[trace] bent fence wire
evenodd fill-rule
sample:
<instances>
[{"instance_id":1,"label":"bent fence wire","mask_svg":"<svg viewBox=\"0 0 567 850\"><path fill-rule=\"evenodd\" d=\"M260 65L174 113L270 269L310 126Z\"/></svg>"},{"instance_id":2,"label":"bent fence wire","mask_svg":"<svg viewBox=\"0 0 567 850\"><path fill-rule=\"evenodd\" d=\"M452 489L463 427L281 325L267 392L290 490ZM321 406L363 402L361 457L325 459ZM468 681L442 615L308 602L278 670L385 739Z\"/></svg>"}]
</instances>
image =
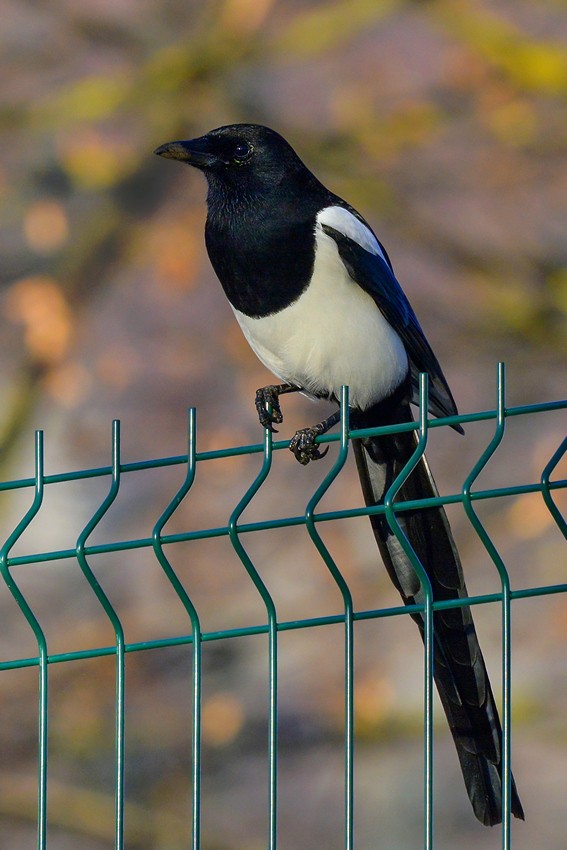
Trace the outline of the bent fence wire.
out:
<instances>
[{"instance_id":1,"label":"bent fence wire","mask_svg":"<svg viewBox=\"0 0 567 850\"><path fill-rule=\"evenodd\" d=\"M111 466L50 475L44 475L42 431L35 432L35 477L1 482L0 491L33 489L32 504L0 548L0 570L6 584L34 634L38 655L0 662L0 671L37 666L39 675L37 847L41 850L47 846L48 752L49 748L48 673L50 665L103 656L116 656L115 711L115 848L124 847L125 654L180 644L192 644L192 752L191 774L192 812L187 818L187 847L201 848L201 706L202 684L201 650L204 642L264 633L268 636L269 701L268 712L268 833L265 846L276 850L278 815L278 636L280 632L340 623L344 628L344 848L354 849L353 814L354 737L353 726L353 631L356 621L397 616L423 610L425 621L424 666L424 849L433 849L433 703L432 655L433 610L466 605L500 603L502 630L502 721L504 737L504 817L502 827L502 848L511 847L510 824L510 609L512 600L567 592L567 584L511 589L507 569L475 510L476 501L539 492L560 531L567 537L567 526L554 499L554 492L567 486L567 480L553 480L554 472L567 450L566 438L543 468L539 481L491 489L474 489L474 483L501 443L509 417L535 416L567 408L567 400L506 409L504 366L499 365L496 409L428 422L426 376L421 376L419 421L412 425L349 432L347 387L342 390L340 433L321 437L320 442L339 442L339 453L329 473L308 502L304 515L244 524L240 518L269 475L273 452L288 446L284 441L275 442L267 430L263 444L204 452L196 451L196 410L189 410L188 455L124 464L120 460L120 422L113 422ZM355 610L348 585L318 532L319 523L385 512L392 529L412 561L426 589L424 605L391 607L375 610ZM421 566L396 520L397 512L443 504L461 504L499 574L501 592L436 603ZM274 601L247 552L246 536L263 530L304 525L341 594L345 609L333 616L278 622ZM177 543L222 536L228 537L261 598L267 616L264 625L213 632L202 631L198 612L191 599L191 589L182 585L165 552ZM75 558L113 628L116 643L83 651L49 654L43 628L18 584L18 572L23 565ZM190 625L187 635L127 644L120 619L88 563L91 556L143 548L151 549L187 613ZM318 513L318 504L344 467L351 439L374 433L389 433L415 428L419 434L415 453L388 492L383 506ZM396 492L424 453L429 428L483 420L494 422L494 436L464 482L460 493L403 503L395 501ZM198 465L213 459L254 453L261 456L261 469L225 525L177 534L163 534L164 527L192 488ZM173 465L186 465L185 481L162 514L149 537L89 545L89 538L118 495L122 476ZM109 479L108 493L71 548L11 557L11 550L41 509L45 488L67 482L96 478Z\"/></svg>"}]
</instances>

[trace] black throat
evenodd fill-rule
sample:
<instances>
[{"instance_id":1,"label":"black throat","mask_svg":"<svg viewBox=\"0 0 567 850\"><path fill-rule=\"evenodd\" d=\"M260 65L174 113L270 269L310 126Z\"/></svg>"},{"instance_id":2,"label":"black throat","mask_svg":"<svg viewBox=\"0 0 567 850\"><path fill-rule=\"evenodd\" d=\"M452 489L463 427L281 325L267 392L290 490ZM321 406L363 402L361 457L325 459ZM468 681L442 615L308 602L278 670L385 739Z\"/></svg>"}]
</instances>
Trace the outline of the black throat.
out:
<instances>
[{"instance_id":1,"label":"black throat","mask_svg":"<svg viewBox=\"0 0 567 850\"><path fill-rule=\"evenodd\" d=\"M258 318L279 312L298 299L309 284L313 270L315 255L315 216L326 202L308 193L296 193L288 186L278 191L248 193L239 188L220 185L209 179L208 214L205 230L206 247L213 267L232 306L247 316ZM305 196L310 197L309 203L304 201Z\"/></svg>"}]
</instances>

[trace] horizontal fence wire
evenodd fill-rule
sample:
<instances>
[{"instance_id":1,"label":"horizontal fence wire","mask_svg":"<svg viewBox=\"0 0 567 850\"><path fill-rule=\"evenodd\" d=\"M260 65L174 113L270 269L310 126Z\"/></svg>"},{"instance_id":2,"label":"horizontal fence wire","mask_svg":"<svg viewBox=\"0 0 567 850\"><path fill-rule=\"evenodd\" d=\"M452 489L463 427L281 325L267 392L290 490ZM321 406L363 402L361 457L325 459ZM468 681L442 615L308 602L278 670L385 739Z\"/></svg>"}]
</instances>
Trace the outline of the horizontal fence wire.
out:
<instances>
[{"instance_id":1,"label":"horizontal fence wire","mask_svg":"<svg viewBox=\"0 0 567 850\"><path fill-rule=\"evenodd\" d=\"M263 634L268 636L268 796L269 822L266 846L276 850L278 815L278 633L340 623L344 630L344 848L354 850L354 822L353 631L355 622L420 613L424 619L424 849L433 849L433 611L495 602L502 607L503 803L502 848L510 849L510 739L511 690L510 621L511 601L567 592L567 583L512 589L506 567L474 508L481 501L539 492L558 530L567 538L567 525L553 495L567 487L567 479L553 477L567 450L567 437L557 448L541 472L540 479L520 485L473 489L477 479L498 450L509 418L547 414L567 408L567 400L507 408L505 402L505 371L500 363L497 379L497 404L496 409L427 421L427 376L421 376L419 421L381 428L349 431L348 387L342 390L340 432L317 438L320 443L339 442L339 452L329 472L308 503L304 514L254 522L240 522L241 516L270 475L273 452L289 447L287 441L275 441L266 428L264 443L198 453L195 409L189 410L188 454L121 464L119 421L113 423L110 466L46 475L43 469L43 432L36 432L34 477L0 482L0 492L33 489L32 503L0 548L0 573L31 629L37 644L37 655L0 661L0 671L38 667L38 811L37 848L45 850L47 843L48 740L48 666L95 657L114 656L116 665L115 704L115 849L124 848L124 748L125 656L129 653L182 645L192 645L191 849L201 848L201 759L202 645L207 642ZM349 586L319 534L318 524L384 513L392 530L409 557L424 587L424 603L355 611ZM396 514L409 510L460 503L499 575L501 589L497 592L450 600L434 601L426 574L401 529ZM343 598L343 610L332 615L284 621L278 619L275 603L246 549L246 535L267 530L304 526ZM267 614L265 624L203 632L197 609L166 554L169 547L180 543L219 537L227 537L257 591ZM75 558L113 628L115 643L73 652L49 653L42 627L16 580L25 566ZM184 635L127 643L118 614L88 564L92 556L150 548L187 614L189 629ZM318 506L325 493L340 477L352 439L373 435L388 434L414 429L418 438L414 454L379 506L318 512ZM404 502L395 501L396 493L425 452L429 429L484 421L494 422L494 434L458 493ZM261 454L261 468L225 525L165 535L165 526L190 492L200 464L211 460ZM150 537L89 544L89 537L113 505L124 476L172 466L186 466L185 480L157 521ZM73 545L63 549L12 556L11 551L40 511L46 487L98 478L109 480L109 491Z\"/></svg>"}]
</instances>

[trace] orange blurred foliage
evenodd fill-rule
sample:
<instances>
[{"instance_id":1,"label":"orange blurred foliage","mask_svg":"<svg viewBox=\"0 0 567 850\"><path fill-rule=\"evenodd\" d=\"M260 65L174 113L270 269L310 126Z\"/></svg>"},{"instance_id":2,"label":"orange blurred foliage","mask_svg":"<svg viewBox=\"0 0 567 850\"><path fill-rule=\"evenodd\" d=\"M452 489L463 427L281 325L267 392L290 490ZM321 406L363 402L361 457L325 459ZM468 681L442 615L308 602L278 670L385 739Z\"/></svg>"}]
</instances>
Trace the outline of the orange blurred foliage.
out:
<instances>
[{"instance_id":1,"label":"orange blurred foliage","mask_svg":"<svg viewBox=\"0 0 567 850\"><path fill-rule=\"evenodd\" d=\"M58 153L62 166L78 188L85 190L99 190L111 187L133 170L137 162L133 145L107 136L101 131L92 127L75 127L72 132L61 135L57 143Z\"/></svg>"},{"instance_id":2,"label":"orange blurred foliage","mask_svg":"<svg viewBox=\"0 0 567 850\"><path fill-rule=\"evenodd\" d=\"M196 220L198 216L193 214L177 219L158 222L152 230L147 243L146 252L155 270L156 278L163 289L170 290L186 291L192 289L196 282L196 274L202 251L201 240L198 236L201 225Z\"/></svg>"},{"instance_id":3,"label":"orange blurred foliage","mask_svg":"<svg viewBox=\"0 0 567 850\"><path fill-rule=\"evenodd\" d=\"M60 249L67 240L69 232L68 217L63 207L58 201L44 200L32 204L26 212L23 223L24 234L28 245L38 254L49 255Z\"/></svg>"},{"instance_id":4,"label":"orange blurred foliage","mask_svg":"<svg viewBox=\"0 0 567 850\"><path fill-rule=\"evenodd\" d=\"M68 351L72 335L72 314L61 287L54 278L38 275L21 279L12 285L8 291L4 305L4 311L6 318L16 324L22 324L24 328L24 339L26 347L33 358L44 365L50 366L60 363Z\"/></svg>"},{"instance_id":5,"label":"orange blurred foliage","mask_svg":"<svg viewBox=\"0 0 567 850\"><path fill-rule=\"evenodd\" d=\"M234 695L224 692L218 692L205 701L203 707L202 727L204 740L210 745L218 747L228 744L235 738L242 728L244 721L244 712L242 704Z\"/></svg>"}]
</instances>

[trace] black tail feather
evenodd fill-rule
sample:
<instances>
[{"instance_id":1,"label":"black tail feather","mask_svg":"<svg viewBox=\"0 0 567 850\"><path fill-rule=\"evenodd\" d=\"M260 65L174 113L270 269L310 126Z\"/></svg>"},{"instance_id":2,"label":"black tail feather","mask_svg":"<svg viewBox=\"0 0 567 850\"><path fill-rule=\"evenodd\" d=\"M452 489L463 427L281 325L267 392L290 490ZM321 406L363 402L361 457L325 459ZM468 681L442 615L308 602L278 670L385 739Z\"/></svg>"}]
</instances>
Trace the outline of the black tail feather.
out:
<instances>
[{"instance_id":1,"label":"black tail feather","mask_svg":"<svg viewBox=\"0 0 567 850\"><path fill-rule=\"evenodd\" d=\"M434 613L434 678L455 743L468 794L477 818L485 825L494 825L502 821L502 731L486 668L475 630L470 608L460 607ZM467 593L461 563L444 509L440 507L398 513L396 517L430 579L435 600L466 597ZM405 432L394 435L355 440L353 446L366 505L383 503L384 495L416 448L416 432ZM378 546L390 577L406 604L423 603L423 593L415 571L390 528L384 515L373 515L370 519ZM352 428L367 428L413 420L408 401L393 399L363 413L352 413ZM397 500L404 501L439 495L426 461L423 457L398 493ZM511 811L518 818L524 819L524 813L512 778ZM423 637L424 629L422 615L412 615Z\"/></svg>"}]
</instances>

